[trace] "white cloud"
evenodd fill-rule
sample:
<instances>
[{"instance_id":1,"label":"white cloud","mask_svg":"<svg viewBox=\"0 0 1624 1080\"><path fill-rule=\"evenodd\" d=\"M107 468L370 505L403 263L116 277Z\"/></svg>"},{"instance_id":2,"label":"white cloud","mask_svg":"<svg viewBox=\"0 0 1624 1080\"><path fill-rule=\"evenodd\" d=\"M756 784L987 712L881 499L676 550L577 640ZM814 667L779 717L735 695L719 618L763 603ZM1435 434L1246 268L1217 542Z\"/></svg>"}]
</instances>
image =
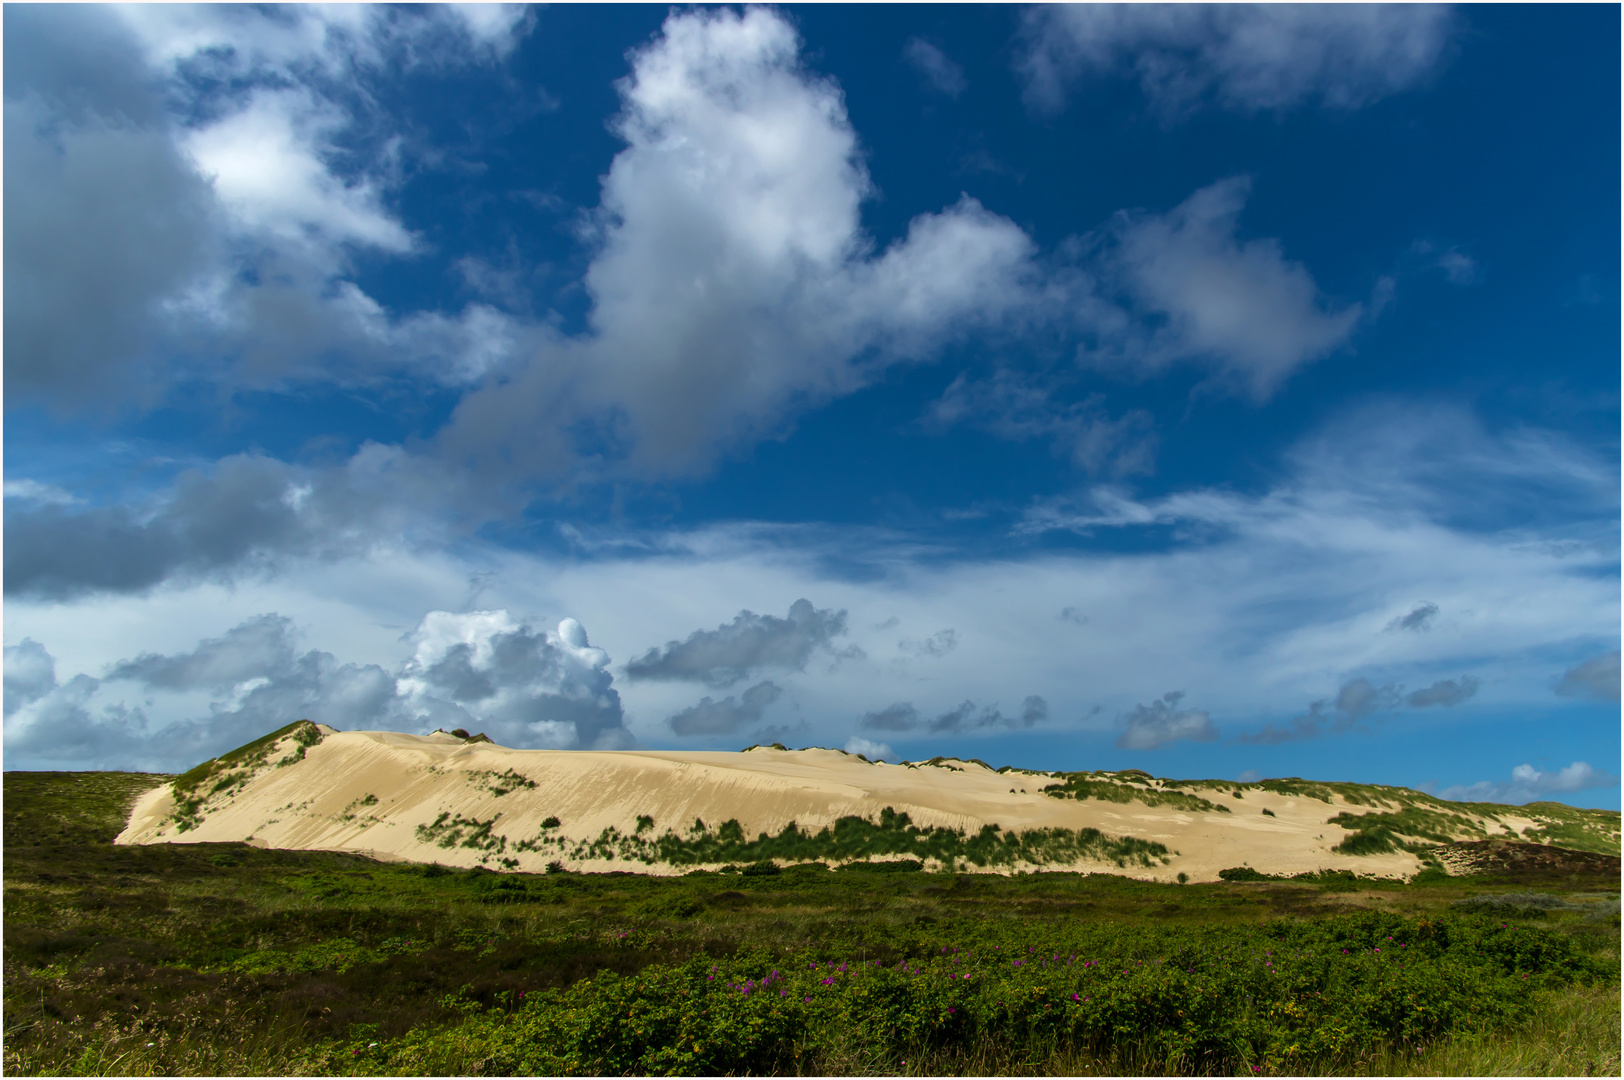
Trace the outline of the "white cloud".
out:
<instances>
[{"instance_id":1,"label":"white cloud","mask_svg":"<svg viewBox=\"0 0 1624 1080\"><path fill-rule=\"evenodd\" d=\"M892 748L886 744L870 740L859 736L854 735L846 741L844 748L848 753L860 755L872 761L891 760L895 754Z\"/></svg>"},{"instance_id":2,"label":"white cloud","mask_svg":"<svg viewBox=\"0 0 1624 1080\"><path fill-rule=\"evenodd\" d=\"M684 473L707 467L719 451L776 433L790 414L865 386L885 365L923 356L956 329L993 324L1029 298L1033 244L1018 227L967 197L941 212L915 218L905 237L878 255L860 225L859 207L873 191L838 87L802 69L796 32L779 14L755 9L672 14L658 39L633 55L633 73L619 84L623 105L614 127L627 144L607 171L596 221L598 250L585 279L593 302L590 335L544 348L500 384L466 397L445 437L448 450L497 468L510 458L528 476L553 477L583 457L607 456L642 474ZM563 430L586 420L596 439L581 446Z\"/></svg>"},{"instance_id":3,"label":"white cloud","mask_svg":"<svg viewBox=\"0 0 1624 1080\"><path fill-rule=\"evenodd\" d=\"M1450 800L1521 804L1557 795L1618 785L1619 777L1595 769L1585 762L1576 761L1566 767L1554 772L1545 772L1527 763L1514 767L1510 781L1505 782L1481 781L1473 784L1449 787L1440 792L1440 797Z\"/></svg>"},{"instance_id":4,"label":"white cloud","mask_svg":"<svg viewBox=\"0 0 1624 1080\"><path fill-rule=\"evenodd\" d=\"M520 9L464 10L448 7L134 5L120 8L36 12L12 21L14 53L30 57L8 74L6 115L7 277L15 315L7 320L7 377L14 392L77 406L113 397L149 404L178 379L200 378L259 388L303 379L352 383L407 368L453 384L477 378L542 330L478 304L457 312L390 313L351 280L358 251L404 258L421 250L393 202L408 163L402 134L378 106L374 83L422 69L489 64L508 54L534 21Z\"/></svg>"},{"instance_id":5,"label":"white cloud","mask_svg":"<svg viewBox=\"0 0 1624 1080\"><path fill-rule=\"evenodd\" d=\"M958 98L968 86L962 68L935 45L918 37L912 37L904 46L903 57L915 69L930 88L951 98Z\"/></svg>"},{"instance_id":6,"label":"white cloud","mask_svg":"<svg viewBox=\"0 0 1624 1080\"><path fill-rule=\"evenodd\" d=\"M1316 101L1330 108L1353 109L1419 84L1436 66L1456 23L1447 7L1424 5L1253 5L1076 4L1034 7L1026 14L1017 66L1029 102L1046 109L1060 109L1073 86L1086 78L1128 74L1137 80L1156 111L1170 119L1209 102L1237 111L1278 110Z\"/></svg>"},{"instance_id":7,"label":"white cloud","mask_svg":"<svg viewBox=\"0 0 1624 1080\"><path fill-rule=\"evenodd\" d=\"M44 505L59 505L64 506L82 503L82 499L57 486L43 483L29 479L4 480L3 492L4 498Z\"/></svg>"},{"instance_id":8,"label":"white cloud","mask_svg":"<svg viewBox=\"0 0 1624 1080\"><path fill-rule=\"evenodd\" d=\"M1114 245L1105 257L1104 276L1125 291L1134 307L1164 320L1164 325L1145 336L1130 336L1125 345L1106 339L1096 356L1082 355L1095 362L1130 363L1153 371L1177 360L1194 359L1211 363L1219 373L1262 401L1295 369L1345 344L1364 311L1361 304L1327 307L1306 267L1286 258L1279 242L1272 239L1238 240L1238 220L1250 191L1250 179L1236 176L1203 188L1165 215L1122 213L1109 231Z\"/></svg>"},{"instance_id":9,"label":"white cloud","mask_svg":"<svg viewBox=\"0 0 1624 1080\"><path fill-rule=\"evenodd\" d=\"M338 153L332 141L352 119L331 101L321 99L306 87L291 89L256 89L245 106L214 123L185 133L181 145L195 161L238 228L285 247L304 250L320 260L338 261L333 249L342 244L361 244L398 255L412 250L413 237L382 204L380 185L371 178L346 179L334 173L327 161Z\"/></svg>"},{"instance_id":10,"label":"white cloud","mask_svg":"<svg viewBox=\"0 0 1624 1080\"><path fill-rule=\"evenodd\" d=\"M623 725L621 702L608 669L609 653L589 644L585 629L573 618L562 619L555 632L534 632L502 610L463 613L429 612L411 637L415 652L403 668L397 685L404 709L445 728L478 726L501 745L622 750L632 742Z\"/></svg>"}]
</instances>

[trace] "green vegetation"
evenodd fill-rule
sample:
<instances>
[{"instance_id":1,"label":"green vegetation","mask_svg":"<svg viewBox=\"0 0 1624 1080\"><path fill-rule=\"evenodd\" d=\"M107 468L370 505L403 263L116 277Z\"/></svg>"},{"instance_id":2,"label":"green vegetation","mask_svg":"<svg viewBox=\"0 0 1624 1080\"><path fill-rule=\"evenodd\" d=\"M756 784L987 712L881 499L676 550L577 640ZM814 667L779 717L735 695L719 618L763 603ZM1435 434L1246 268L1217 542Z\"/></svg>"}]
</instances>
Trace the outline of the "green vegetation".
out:
<instances>
[{"instance_id":1,"label":"green vegetation","mask_svg":"<svg viewBox=\"0 0 1624 1080\"><path fill-rule=\"evenodd\" d=\"M1357 814L1344 812L1328 819L1326 823L1350 830L1351 834L1331 850L1341 853L1355 855L1377 854L1397 850L1421 851L1435 845L1466 837L1479 840L1488 834L1475 818L1463 813L1423 808L1411 805L1397 811ZM1424 845L1418 841L1432 841Z\"/></svg>"},{"instance_id":2,"label":"green vegetation","mask_svg":"<svg viewBox=\"0 0 1624 1080\"><path fill-rule=\"evenodd\" d=\"M276 767L284 767L303 760L309 747L319 744L324 737L318 726L308 720L299 720L221 756L207 761L176 777L171 784L175 807L169 819L180 833L190 831L203 821L206 804L216 797L232 795L269 764L269 757L284 738L292 738L294 745L292 751L274 763Z\"/></svg>"},{"instance_id":3,"label":"green vegetation","mask_svg":"<svg viewBox=\"0 0 1624 1080\"><path fill-rule=\"evenodd\" d=\"M467 774L469 782L479 785L496 797L501 797L515 790L536 788L537 783L509 768L499 773L492 771L472 771Z\"/></svg>"},{"instance_id":4,"label":"green vegetation","mask_svg":"<svg viewBox=\"0 0 1624 1080\"><path fill-rule=\"evenodd\" d=\"M165 776L5 774L5 1074L73 1074L962 1073L1618 1074L1618 863L1591 855L1538 881L1439 875L1409 884L1343 874L1171 885L1106 875L929 873L890 852L840 868L736 857L737 867L662 878L633 874L499 874L217 843L112 847L132 799ZM491 822L444 820L462 844ZM757 845L722 825L705 842Z\"/></svg>"},{"instance_id":5,"label":"green vegetation","mask_svg":"<svg viewBox=\"0 0 1624 1080\"><path fill-rule=\"evenodd\" d=\"M1556 845L1576 850L1615 855L1620 854L1620 814L1616 811L1582 810L1553 802L1535 802L1520 808L1523 815L1534 818L1538 824L1524 833L1524 838L1532 842Z\"/></svg>"},{"instance_id":6,"label":"green vegetation","mask_svg":"<svg viewBox=\"0 0 1624 1080\"><path fill-rule=\"evenodd\" d=\"M1147 806L1170 806L1176 809L1194 812L1230 812L1230 808L1197 796L1174 790L1158 790L1132 783L1125 783L1116 778L1134 774L1149 777L1137 770L1129 770L1123 773L1107 774L1084 772L1053 774L1063 779L1044 788L1045 793L1053 797L1066 799L1095 799L1117 803L1138 802Z\"/></svg>"},{"instance_id":7,"label":"green vegetation","mask_svg":"<svg viewBox=\"0 0 1624 1080\"><path fill-rule=\"evenodd\" d=\"M1147 868L1167 861L1170 851L1160 843L1106 834L1094 829L1047 828L1013 832L990 823L973 834L943 827L923 828L914 824L908 815L886 806L877 822L849 815L816 832L803 831L792 821L776 834L759 833L754 839L747 838L738 820L729 820L714 830L698 819L682 835L670 829L656 837L652 817L642 816L632 836L608 826L594 841L575 841L551 834L544 822L542 833L515 845L519 851L552 850L573 860L621 860L649 866L659 864L680 867L775 860L788 862L865 860L892 855L934 861L942 866L1009 867L1020 865L1070 864L1084 859L1112 862L1118 866ZM443 848L462 841L446 841L438 833L434 838ZM425 827L419 827L420 838L430 839Z\"/></svg>"}]
</instances>

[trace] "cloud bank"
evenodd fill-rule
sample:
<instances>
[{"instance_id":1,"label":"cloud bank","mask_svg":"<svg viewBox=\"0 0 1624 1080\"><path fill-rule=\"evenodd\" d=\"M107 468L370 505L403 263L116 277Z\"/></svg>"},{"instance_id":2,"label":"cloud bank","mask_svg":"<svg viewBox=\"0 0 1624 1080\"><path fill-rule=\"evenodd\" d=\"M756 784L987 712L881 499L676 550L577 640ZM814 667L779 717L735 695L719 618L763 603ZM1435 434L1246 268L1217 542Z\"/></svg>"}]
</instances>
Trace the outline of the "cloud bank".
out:
<instances>
[{"instance_id":1,"label":"cloud bank","mask_svg":"<svg viewBox=\"0 0 1624 1080\"><path fill-rule=\"evenodd\" d=\"M182 654L143 653L111 664L100 678L82 673L58 683L54 658L33 638L5 649L5 751L12 762L34 767L183 769L303 717L343 729L377 729L425 732L436 727L483 731L500 744L518 747L622 749L633 745L604 651L591 646L579 622L565 618L555 632L533 630L501 610L465 613L429 612L410 636L413 656L391 671L377 664L343 663L325 650L297 650L299 634L291 620L275 613L256 616ZM166 712L184 714L162 723L148 718L157 697ZM142 700L133 706L126 699L133 690Z\"/></svg>"}]
</instances>

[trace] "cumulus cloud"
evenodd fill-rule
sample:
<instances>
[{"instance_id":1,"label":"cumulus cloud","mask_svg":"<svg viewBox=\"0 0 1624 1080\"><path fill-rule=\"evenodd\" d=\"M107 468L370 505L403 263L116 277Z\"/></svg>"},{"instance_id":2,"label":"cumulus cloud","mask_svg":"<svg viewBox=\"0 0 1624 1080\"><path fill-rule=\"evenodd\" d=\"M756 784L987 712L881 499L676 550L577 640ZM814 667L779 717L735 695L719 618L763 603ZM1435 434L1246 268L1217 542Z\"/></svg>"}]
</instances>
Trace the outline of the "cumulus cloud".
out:
<instances>
[{"instance_id":1,"label":"cumulus cloud","mask_svg":"<svg viewBox=\"0 0 1624 1080\"><path fill-rule=\"evenodd\" d=\"M1202 742L1216 741L1219 733L1206 711L1178 708L1185 695L1181 690L1166 694L1148 705L1140 704L1123 717L1125 728L1116 741L1117 748L1142 750L1155 749L1179 740Z\"/></svg>"},{"instance_id":2,"label":"cumulus cloud","mask_svg":"<svg viewBox=\"0 0 1624 1080\"><path fill-rule=\"evenodd\" d=\"M1145 410L1135 409L1113 418L1105 407L1103 394L1093 393L1078 401L1065 401L1053 387L1045 387L1009 369L1000 369L987 379L976 379L961 373L928 408L922 421L927 430L944 431L957 424L974 427L1011 441L1048 440L1056 453L1088 472L1120 477L1153 472L1156 443L1153 417Z\"/></svg>"},{"instance_id":3,"label":"cumulus cloud","mask_svg":"<svg viewBox=\"0 0 1624 1080\"><path fill-rule=\"evenodd\" d=\"M1555 691L1559 696L1573 697L1616 702L1620 700L1620 650L1613 650L1590 659L1566 671L1555 685Z\"/></svg>"},{"instance_id":4,"label":"cumulus cloud","mask_svg":"<svg viewBox=\"0 0 1624 1080\"><path fill-rule=\"evenodd\" d=\"M104 678L138 681L152 687L172 690L206 689L222 690L275 671L287 670L294 661L294 630L291 620L276 614L263 614L236 626L220 637L203 641L190 653L167 656L145 653L117 664L108 671Z\"/></svg>"},{"instance_id":5,"label":"cumulus cloud","mask_svg":"<svg viewBox=\"0 0 1624 1080\"><path fill-rule=\"evenodd\" d=\"M712 631L696 630L684 642L671 641L627 662L626 672L629 679L699 681L715 687L727 687L748 677L753 671L768 668L802 671L816 650L830 648L833 639L846 633L846 611L817 609L805 598L793 602L785 619L744 610L730 622Z\"/></svg>"},{"instance_id":6,"label":"cumulus cloud","mask_svg":"<svg viewBox=\"0 0 1624 1080\"><path fill-rule=\"evenodd\" d=\"M217 223L208 187L170 137L156 87L135 46L99 8L44 6L14 11L7 19L4 143L4 195L9 219L4 237L5 293L5 369L8 397L76 407L122 395L149 400L166 369L154 353L166 300L203 279L215 256Z\"/></svg>"},{"instance_id":7,"label":"cumulus cloud","mask_svg":"<svg viewBox=\"0 0 1624 1080\"><path fill-rule=\"evenodd\" d=\"M618 84L623 105L613 127L626 144L608 169L595 218L597 252L585 278L592 305L588 335L546 346L491 386L465 397L444 437L449 454L546 478L583 455L603 455L640 475L679 474L705 469L720 450L777 432L788 414L865 386L888 364L927 357L944 337L967 327L992 325L1030 300L1032 242L1020 228L969 198L912 222L905 237L879 253L861 228L860 205L874 193L838 86L803 69L798 37L786 18L765 8L673 13L654 42L632 55L633 73Z\"/></svg>"},{"instance_id":8,"label":"cumulus cloud","mask_svg":"<svg viewBox=\"0 0 1624 1080\"><path fill-rule=\"evenodd\" d=\"M437 727L483 730L500 744L523 747L621 749L631 744L604 650L591 646L581 625L566 618L555 632L534 631L502 610L461 613L430 611L409 638L414 654L396 668L344 662L324 650L298 648L299 633L291 620L275 613L257 615L183 653L141 655L113 663L100 679L83 673L59 685L52 656L32 638L6 649L6 753L32 766L184 768L304 717L342 729L428 730ZM142 705L132 706L123 698L131 685L143 694ZM148 715L155 707L176 715L159 723Z\"/></svg>"},{"instance_id":9,"label":"cumulus cloud","mask_svg":"<svg viewBox=\"0 0 1624 1080\"><path fill-rule=\"evenodd\" d=\"M919 74L928 87L951 98L958 98L968 86L962 68L942 51L939 47L921 38L913 37L904 46L903 57Z\"/></svg>"},{"instance_id":10,"label":"cumulus cloud","mask_svg":"<svg viewBox=\"0 0 1624 1080\"><path fill-rule=\"evenodd\" d=\"M8 685L13 655L21 655L31 666L31 688L14 709L8 697L5 742L7 756L32 766L184 768L301 718L309 718L348 728L402 721L394 705L394 680L378 666L340 663L330 654L315 649L297 655L292 622L272 613L247 621L219 638L204 640L192 652L165 656L147 654L112 665L103 680L82 673L57 685L51 659L37 643L27 641L7 653ZM150 693L201 691L209 698L206 715L153 723L142 706L131 706L119 697L120 684L130 682Z\"/></svg>"},{"instance_id":11,"label":"cumulus cloud","mask_svg":"<svg viewBox=\"0 0 1624 1080\"><path fill-rule=\"evenodd\" d=\"M669 718L669 723L673 731L680 736L723 735L736 733L741 728L760 722L767 708L781 697L783 690L770 681L764 681L748 689L737 699L731 695L718 702L707 696L698 703Z\"/></svg>"},{"instance_id":12,"label":"cumulus cloud","mask_svg":"<svg viewBox=\"0 0 1624 1080\"><path fill-rule=\"evenodd\" d=\"M1429 629L1439 612L1438 606L1430 602L1423 602L1402 616L1396 616L1384 628L1389 631L1401 630L1424 631Z\"/></svg>"},{"instance_id":13,"label":"cumulus cloud","mask_svg":"<svg viewBox=\"0 0 1624 1080\"><path fill-rule=\"evenodd\" d=\"M865 714L858 723L865 730L893 731L898 732L920 730L933 734L958 734L998 727L1013 729L1027 729L1048 719L1049 707L1046 699L1038 695L1031 695L1024 699L1020 714L1006 717L995 704L981 707L968 700L927 720L911 703L899 702L877 711Z\"/></svg>"},{"instance_id":14,"label":"cumulus cloud","mask_svg":"<svg viewBox=\"0 0 1624 1080\"><path fill-rule=\"evenodd\" d=\"M563 619L555 632L536 631L514 620L505 609L458 614L441 611L428 614L413 635L414 654L401 671L400 693L406 707L444 727L479 726L496 741L508 745L621 750L630 744L618 692L613 688L608 653L589 644L585 629L574 619Z\"/></svg>"},{"instance_id":15,"label":"cumulus cloud","mask_svg":"<svg viewBox=\"0 0 1624 1080\"><path fill-rule=\"evenodd\" d=\"M1327 305L1305 265L1288 259L1275 239L1238 240L1238 219L1252 188L1249 177L1223 179L1198 191L1166 214L1121 211L1105 233L1099 269L1109 286L1125 294L1127 305L1160 326L1101 336L1097 344L1078 353L1082 361L1154 371L1177 361L1194 360L1211 364L1219 376L1259 400L1266 399L1293 370L1344 345L1361 319L1361 304Z\"/></svg>"},{"instance_id":16,"label":"cumulus cloud","mask_svg":"<svg viewBox=\"0 0 1624 1080\"><path fill-rule=\"evenodd\" d=\"M1042 109L1059 109L1072 86L1086 79L1125 74L1137 80L1155 110L1170 119L1209 102L1235 111L1278 110L1316 101L1330 108L1353 109L1416 85L1434 69L1456 24L1447 7L1418 5L1391 6L1079 4L1035 7L1026 13L1016 66L1029 102Z\"/></svg>"},{"instance_id":17,"label":"cumulus cloud","mask_svg":"<svg viewBox=\"0 0 1624 1080\"><path fill-rule=\"evenodd\" d=\"M6 375L15 397L70 408L129 400L148 405L175 377L202 377L264 387L292 379L353 381L408 366L450 383L477 376L521 342L517 324L484 305L392 316L353 282L355 253L404 256L419 246L391 203L402 173L403 141L377 106L373 83L386 73L496 62L527 29L532 18L517 9L173 6L42 8L7 19L5 197L13 219L6 233Z\"/></svg>"},{"instance_id":18,"label":"cumulus cloud","mask_svg":"<svg viewBox=\"0 0 1624 1080\"><path fill-rule=\"evenodd\" d=\"M1575 761L1567 767L1554 772L1545 772L1527 763L1514 767L1510 781L1480 781L1473 784L1448 787L1440 792L1440 797L1448 800L1521 804L1557 795L1618 785L1620 777L1593 768L1585 762Z\"/></svg>"},{"instance_id":19,"label":"cumulus cloud","mask_svg":"<svg viewBox=\"0 0 1624 1080\"><path fill-rule=\"evenodd\" d=\"M895 753L888 744L870 740L860 736L854 735L845 744L844 749L849 753L860 755L871 761L878 761L890 759Z\"/></svg>"}]
</instances>

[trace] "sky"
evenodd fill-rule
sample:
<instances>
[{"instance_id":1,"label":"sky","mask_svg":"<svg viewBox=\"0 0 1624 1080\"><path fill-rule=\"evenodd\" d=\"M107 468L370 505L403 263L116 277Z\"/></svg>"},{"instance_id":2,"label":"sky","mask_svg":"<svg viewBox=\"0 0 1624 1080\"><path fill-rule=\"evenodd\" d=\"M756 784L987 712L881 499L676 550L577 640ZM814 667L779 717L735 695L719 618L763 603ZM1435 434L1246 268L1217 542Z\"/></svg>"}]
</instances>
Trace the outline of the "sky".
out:
<instances>
[{"instance_id":1,"label":"sky","mask_svg":"<svg viewBox=\"0 0 1624 1080\"><path fill-rule=\"evenodd\" d=\"M304 716L340 729L469 729L512 747L736 750L755 743L838 747L888 761L953 755L1036 769L1123 769L1238 780L1286 775L1406 785L1449 798L1620 806L1620 12L1616 6L1344 6L270 7L6 5L4 19L4 759L6 769L181 769Z\"/></svg>"}]
</instances>

